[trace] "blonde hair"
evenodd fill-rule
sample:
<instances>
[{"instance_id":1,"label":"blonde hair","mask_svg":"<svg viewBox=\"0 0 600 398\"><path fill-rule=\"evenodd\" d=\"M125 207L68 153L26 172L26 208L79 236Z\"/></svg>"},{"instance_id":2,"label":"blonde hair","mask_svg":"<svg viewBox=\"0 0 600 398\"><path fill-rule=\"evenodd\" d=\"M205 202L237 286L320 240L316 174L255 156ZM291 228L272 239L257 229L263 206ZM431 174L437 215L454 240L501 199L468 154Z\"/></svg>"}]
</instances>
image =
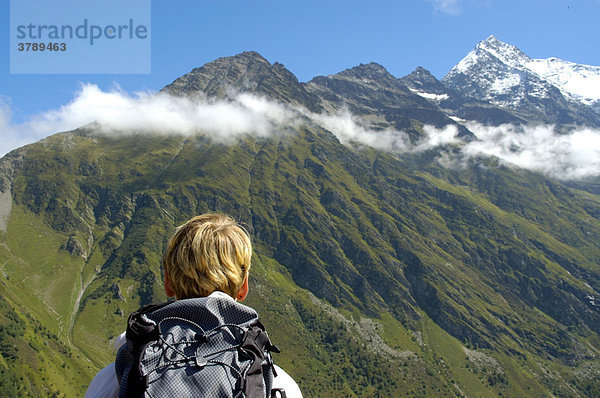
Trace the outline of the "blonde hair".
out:
<instances>
[{"instance_id":1,"label":"blonde hair","mask_svg":"<svg viewBox=\"0 0 600 398\"><path fill-rule=\"evenodd\" d=\"M207 296L216 291L222 291L235 298L240 290L249 271L252 252L251 242L247 232L232 218L223 214L205 214L194 217L177 228L175 233L170 239L162 260L162 264L168 277L176 299L190 298Z\"/></svg>"}]
</instances>

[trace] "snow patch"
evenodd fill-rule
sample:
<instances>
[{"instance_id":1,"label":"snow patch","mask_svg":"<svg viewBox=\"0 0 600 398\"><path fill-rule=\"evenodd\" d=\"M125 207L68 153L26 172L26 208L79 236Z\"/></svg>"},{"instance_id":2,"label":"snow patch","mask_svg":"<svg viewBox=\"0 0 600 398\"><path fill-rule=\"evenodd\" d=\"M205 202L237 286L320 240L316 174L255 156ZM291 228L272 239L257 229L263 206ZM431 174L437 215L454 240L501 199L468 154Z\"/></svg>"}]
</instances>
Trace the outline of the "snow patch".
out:
<instances>
[{"instance_id":1,"label":"snow patch","mask_svg":"<svg viewBox=\"0 0 600 398\"><path fill-rule=\"evenodd\" d=\"M500 94L508 93L514 87L519 85L521 81L520 75L516 74L509 74L502 78L497 79L491 84L490 91Z\"/></svg>"},{"instance_id":2,"label":"snow patch","mask_svg":"<svg viewBox=\"0 0 600 398\"><path fill-rule=\"evenodd\" d=\"M466 57L461 60L451 71L452 72L457 72L464 73L468 72L470 68L474 65L478 63L479 59L479 57L476 52L477 51L472 51L468 53Z\"/></svg>"},{"instance_id":3,"label":"snow patch","mask_svg":"<svg viewBox=\"0 0 600 398\"><path fill-rule=\"evenodd\" d=\"M438 94L432 93L422 92L418 90L410 88L411 91L416 94L424 98L431 100L440 101L448 99L450 97L446 94Z\"/></svg>"},{"instance_id":4,"label":"snow patch","mask_svg":"<svg viewBox=\"0 0 600 398\"><path fill-rule=\"evenodd\" d=\"M600 66L595 66L578 64L552 57L547 59L534 59L524 65L524 67L530 70L557 87L565 94L570 97L591 106L596 101L600 100Z\"/></svg>"}]
</instances>

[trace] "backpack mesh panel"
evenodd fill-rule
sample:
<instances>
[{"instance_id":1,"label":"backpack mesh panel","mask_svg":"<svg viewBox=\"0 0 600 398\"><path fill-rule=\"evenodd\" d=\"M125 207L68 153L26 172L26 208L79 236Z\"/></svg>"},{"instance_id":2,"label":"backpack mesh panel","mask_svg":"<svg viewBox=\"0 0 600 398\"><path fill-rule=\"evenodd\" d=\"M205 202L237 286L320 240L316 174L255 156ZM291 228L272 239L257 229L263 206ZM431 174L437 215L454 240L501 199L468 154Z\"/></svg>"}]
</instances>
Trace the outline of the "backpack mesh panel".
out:
<instances>
[{"instance_id":1,"label":"backpack mesh panel","mask_svg":"<svg viewBox=\"0 0 600 398\"><path fill-rule=\"evenodd\" d=\"M223 297L207 297L177 301L146 315L159 326L161 338L145 346L139 365L140 374L146 377L147 388L143 396L152 397L177 396L242 397L243 379L252 361L239 352L238 348L245 331L259 317L253 309ZM120 385L120 397L126 396L128 374L133 366L138 366L133 349L133 345L128 341L119 351L115 365ZM270 390L273 376L270 367L265 374L266 391Z\"/></svg>"}]
</instances>

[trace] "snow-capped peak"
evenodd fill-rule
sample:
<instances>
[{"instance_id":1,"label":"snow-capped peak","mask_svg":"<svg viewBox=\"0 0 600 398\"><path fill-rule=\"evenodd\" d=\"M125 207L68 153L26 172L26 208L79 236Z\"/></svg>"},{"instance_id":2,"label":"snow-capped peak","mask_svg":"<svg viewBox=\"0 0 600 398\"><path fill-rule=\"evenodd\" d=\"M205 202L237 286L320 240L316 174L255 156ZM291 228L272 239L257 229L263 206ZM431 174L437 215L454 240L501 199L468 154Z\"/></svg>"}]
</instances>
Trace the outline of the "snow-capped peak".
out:
<instances>
[{"instance_id":1,"label":"snow-capped peak","mask_svg":"<svg viewBox=\"0 0 600 398\"><path fill-rule=\"evenodd\" d=\"M443 80L447 81L458 75L467 75L475 79L488 81L481 86L489 90L489 95L484 95L484 99L493 100L493 96L499 94L506 95L512 86L516 88L522 81L525 75L531 76L530 82L535 86L529 88L526 94L538 97L545 97L553 85L566 97L593 107L600 111L600 66L582 65L552 57L547 59L532 59L516 47L498 40L493 34L485 40L478 43L474 49L453 68ZM508 105L505 99L496 101L502 105ZM513 103L519 103L519 99L515 98Z\"/></svg>"},{"instance_id":2,"label":"snow-capped peak","mask_svg":"<svg viewBox=\"0 0 600 398\"><path fill-rule=\"evenodd\" d=\"M530 60L530 58L515 46L502 42L492 35L485 40L481 42L476 46L476 50L486 51L491 54L504 63L514 67L516 67Z\"/></svg>"},{"instance_id":3,"label":"snow-capped peak","mask_svg":"<svg viewBox=\"0 0 600 398\"><path fill-rule=\"evenodd\" d=\"M498 40L495 36L491 35L485 40L478 43L474 49L453 68L454 72L464 72L470 69L471 66L478 63L482 60L491 56L499 61L512 67L516 67L530 61L531 59L516 47Z\"/></svg>"}]
</instances>

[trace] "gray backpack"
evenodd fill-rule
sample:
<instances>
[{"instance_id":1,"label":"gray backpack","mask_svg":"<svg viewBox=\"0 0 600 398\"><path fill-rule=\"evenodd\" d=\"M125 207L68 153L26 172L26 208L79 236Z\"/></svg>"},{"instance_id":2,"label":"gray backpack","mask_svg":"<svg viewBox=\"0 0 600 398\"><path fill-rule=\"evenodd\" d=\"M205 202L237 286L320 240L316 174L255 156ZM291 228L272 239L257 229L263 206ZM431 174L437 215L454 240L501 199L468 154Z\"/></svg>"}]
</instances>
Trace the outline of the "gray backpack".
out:
<instances>
[{"instance_id":1,"label":"gray backpack","mask_svg":"<svg viewBox=\"0 0 600 398\"><path fill-rule=\"evenodd\" d=\"M119 350L116 357L115 366L120 388L119 397L260 397L285 396L285 392L271 389L275 374L271 352L280 352L270 341L265 329L254 310L230 299L214 295L207 297L188 299L144 307L130 315L126 333L127 341Z\"/></svg>"}]
</instances>

